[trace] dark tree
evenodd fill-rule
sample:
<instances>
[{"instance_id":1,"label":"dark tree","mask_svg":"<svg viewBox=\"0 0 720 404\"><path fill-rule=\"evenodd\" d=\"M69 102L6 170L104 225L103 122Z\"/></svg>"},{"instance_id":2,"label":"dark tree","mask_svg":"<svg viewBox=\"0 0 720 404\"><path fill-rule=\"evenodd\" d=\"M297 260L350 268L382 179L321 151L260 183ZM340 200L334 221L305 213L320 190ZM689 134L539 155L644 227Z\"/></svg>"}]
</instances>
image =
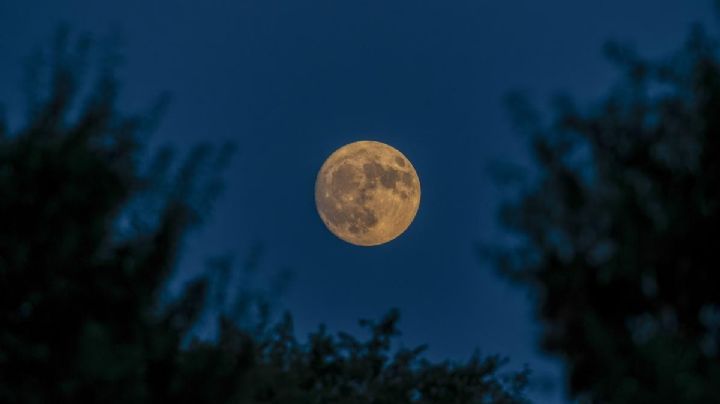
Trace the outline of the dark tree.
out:
<instances>
[{"instance_id":1,"label":"dark tree","mask_svg":"<svg viewBox=\"0 0 720 404\"><path fill-rule=\"evenodd\" d=\"M537 169L534 180L501 210L501 221L516 234L513 245L497 256L500 270L531 289L538 302L543 333L542 347L565 361L572 395L598 402L637 403L720 403L720 210L720 65L716 44L701 27L695 27L682 49L670 58L648 62L626 47L612 44L607 47L608 56L620 67L622 79L603 100L588 108L579 108L565 96L557 98L555 118L547 125L522 97L510 96L512 112L531 137Z\"/></svg>"},{"instance_id":2,"label":"dark tree","mask_svg":"<svg viewBox=\"0 0 720 404\"><path fill-rule=\"evenodd\" d=\"M186 232L199 222L220 187L218 177L230 154L227 147L196 146L184 161L176 162L171 149L161 149L154 158L145 158L142 148L164 102L139 115L126 115L117 108L118 83L114 73L115 57L110 52L95 69L89 40L74 40L62 32L51 53L32 65L43 69L31 72L28 82L29 120L16 131L0 118L0 403L449 403L522 402L527 372L500 374L501 359L474 357L463 364L429 362L421 357L422 349L395 349L390 342L397 334L397 313L392 311L379 322L364 322L371 334L366 341L344 334L330 336L322 328L303 343L296 341L289 315L272 327L264 315L253 329L238 327L234 320L222 317L218 340L182 343L205 307L207 284L204 278L190 284L181 299L161 304L159 293L175 265Z\"/></svg>"}]
</instances>

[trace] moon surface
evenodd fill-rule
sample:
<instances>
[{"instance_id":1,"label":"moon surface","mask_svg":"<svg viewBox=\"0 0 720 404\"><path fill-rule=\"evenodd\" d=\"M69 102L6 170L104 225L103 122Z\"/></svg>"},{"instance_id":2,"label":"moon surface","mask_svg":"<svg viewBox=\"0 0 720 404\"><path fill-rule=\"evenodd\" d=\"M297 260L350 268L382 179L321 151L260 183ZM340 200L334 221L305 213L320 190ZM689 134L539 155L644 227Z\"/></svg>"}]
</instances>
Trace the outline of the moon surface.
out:
<instances>
[{"instance_id":1,"label":"moon surface","mask_svg":"<svg viewBox=\"0 0 720 404\"><path fill-rule=\"evenodd\" d=\"M318 212L326 227L339 238L351 244L362 246L373 246L391 241L404 232L412 222L418 210L420 201L420 184L418 176L410 161L400 152L387 144L375 141L358 141L341 147L329 156L322 166L318 174L315 187L315 199Z\"/></svg>"}]
</instances>

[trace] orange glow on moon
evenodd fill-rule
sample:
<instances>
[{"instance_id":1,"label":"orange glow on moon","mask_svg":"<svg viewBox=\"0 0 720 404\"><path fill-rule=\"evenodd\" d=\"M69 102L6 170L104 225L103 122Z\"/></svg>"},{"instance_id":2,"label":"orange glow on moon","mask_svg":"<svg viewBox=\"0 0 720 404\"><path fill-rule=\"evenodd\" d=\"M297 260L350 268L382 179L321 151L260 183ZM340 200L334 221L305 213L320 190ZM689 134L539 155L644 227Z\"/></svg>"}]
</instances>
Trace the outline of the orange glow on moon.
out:
<instances>
[{"instance_id":1,"label":"orange glow on moon","mask_svg":"<svg viewBox=\"0 0 720 404\"><path fill-rule=\"evenodd\" d=\"M420 184L418 176L410 161L399 151L384 143L373 141L358 141L344 146L332 153L324 163L318 174L315 187L315 199L318 212L326 227L339 238L349 243L361 246L373 246L389 242L404 232L412 222L418 210L420 201Z\"/></svg>"}]
</instances>

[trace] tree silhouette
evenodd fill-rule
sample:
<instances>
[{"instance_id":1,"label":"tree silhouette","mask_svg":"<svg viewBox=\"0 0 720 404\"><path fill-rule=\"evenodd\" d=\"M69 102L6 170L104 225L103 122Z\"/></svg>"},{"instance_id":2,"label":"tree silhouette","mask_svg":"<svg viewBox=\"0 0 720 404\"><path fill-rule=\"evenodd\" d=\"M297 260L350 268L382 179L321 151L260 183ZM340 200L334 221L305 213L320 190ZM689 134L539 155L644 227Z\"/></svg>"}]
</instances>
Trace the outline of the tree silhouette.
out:
<instances>
[{"instance_id":1,"label":"tree silhouette","mask_svg":"<svg viewBox=\"0 0 720 404\"><path fill-rule=\"evenodd\" d=\"M567 366L571 394L599 402L636 403L720 403L720 274L717 253L720 243L720 66L715 41L700 26L695 26L682 49L667 60L646 61L630 49L616 44L607 45L607 53L622 71L622 80L597 105L583 110L567 97L557 97L555 118L547 125L522 95L509 97L516 121L531 135L538 177L500 211L502 222L515 233L514 244L495 256L503 273L528 286L538 299L544 349L561 357Z\"/></svg>"},{"instance_id":2,"label":"tree silhouette","mask_svg":"<svg viewBox=\"0 0 720 404\"><path fill-rule=\"evenodd\" d=\"M208 283L203 277L187 286L182 298L160 305L159 293L175 265L183 237L192 226L198 225L220 188L219 177L232 149L199 144L179 163L169 148L160 149L153 159L144 158L143 146L165 103L162 99L146 113L127 115L117 107L118 82L115 75L116 55L110 52L93 65L93 48L88 38L76 40L64 30L44 62L27 79L29 113L27 122L16 131L0 119L0 402L7 403L205 403L522 403L527 372L500 374L501 359L473 357L465 363L433 363L422 358L422 348L396 349L391 342L397 334L398 312L392 311L378 322L363 322L370 334L365 341L346 334L330 335L322 327L302 343L295 338L289 314L273 326L264 315L253 329L239 327L231 318L222 318L218 340L184 342L203 309ZM96 77L88 89L88 77Z\"/></svg>"}]
</instances>

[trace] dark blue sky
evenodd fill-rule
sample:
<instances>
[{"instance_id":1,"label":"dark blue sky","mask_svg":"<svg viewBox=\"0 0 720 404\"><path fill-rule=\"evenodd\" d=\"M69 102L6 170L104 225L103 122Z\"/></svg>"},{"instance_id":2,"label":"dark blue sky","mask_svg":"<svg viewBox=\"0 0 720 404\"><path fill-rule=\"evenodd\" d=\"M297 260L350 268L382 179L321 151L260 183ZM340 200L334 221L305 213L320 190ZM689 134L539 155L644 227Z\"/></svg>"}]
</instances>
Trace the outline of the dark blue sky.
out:
<instances>
[{"instance_id":1,"label":"dark blue sky","mask_svg":"<svg viewBox=\"0 0 720 404\"><path fill-rule=\"evenodd\" d=\"M710 0L684 1L654 0L583 2L572 0L316 1L292 0L184 1L6 0L0 3L0 99L7 103L11 120L19 123L21 61L37 46L45 44L59 22L67 22L73 29L101 34L119 29L124 39L124 105L131 109L143 108L160 92L170 90L174 100L153 141L185 147L199 141L235 140L240 150L226 176L227 188L204 229L190 237L177 278L178 284L199 271L207 257L234 251L240 261L256 241L266 246L260 267L269 273L289 266L296 276L281 304L293 312L300 335L324 322L334 329L356 330L357 318L377 317L391 307L401 308L404 344L429 343L431 357L465 359L475 350L511 356L513 367L528 363L540 377L555 382L555 393L532 395L544 402L559 402L562 374L558 364L538 354L530 301L524 292L499 279L487 265L480 264L473 250L474 242L494 240L503 234L494 220L501 193L486 169L495 162L527 163L524 139L513 131L501 97L513 89L527 90L543 103L557 90L567 90L585 102L602 95L616 74L600 53L605 39L628 40L648 55L661 55L678 46L691 21L711 19ZM367 249L346 244L328 233L316 214L313 198L314 177L323 161L336 147L360 139L380 140L399 149L412 161L420 176L423 197L417 219L405 234L388 245Z\"/></svg>"}]
</instances>

